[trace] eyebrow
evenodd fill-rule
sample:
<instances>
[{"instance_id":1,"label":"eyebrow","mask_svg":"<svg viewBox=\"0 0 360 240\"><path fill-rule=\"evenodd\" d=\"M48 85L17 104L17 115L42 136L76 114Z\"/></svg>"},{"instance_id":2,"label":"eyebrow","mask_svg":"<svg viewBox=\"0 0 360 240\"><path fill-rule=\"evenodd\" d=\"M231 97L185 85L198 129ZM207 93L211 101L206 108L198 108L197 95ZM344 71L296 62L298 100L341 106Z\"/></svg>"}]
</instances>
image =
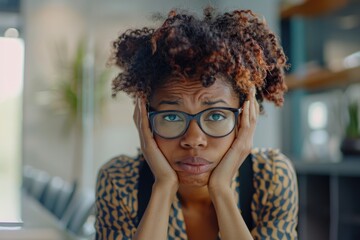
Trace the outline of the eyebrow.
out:
<instances>
[{"instance_id":1,"label":"eyebrow","mask_svg":"<svg viewBox=\"0 0 360 240\"><path fill-rule=\"evenodd\" d=\"M207 100L202 103L203 105L210 106L214 105L218 103L223 103L227 105L229 105L227 102L221 99L216 101Z\"/></svg>"},{"instance_id":2,"label":"eyebrow","mask_svg":"<svg viewBox=\"0 0 360 240\"><path fill-rule=\"evenodd\" d=\"M158 106L163 105L179 105L179 102L181 101L177 100L163 100L159 102Z\"/></svg>"},{"instance_id":3,"label":"eyebrow","mask_svg":"<svg viewBox=\"0 0 360 240\"><path fill-rule=\"evenodd\" d=\"M221 99L220 100L212 101L210 100L206 100L202 102L202 105L211 106L219 103L223 103L227 105L230 105L227 102ZM159 102L158 106L163 105L179 105L181 101L182 100L163 100Z\"/></svg>"}]
</instances>

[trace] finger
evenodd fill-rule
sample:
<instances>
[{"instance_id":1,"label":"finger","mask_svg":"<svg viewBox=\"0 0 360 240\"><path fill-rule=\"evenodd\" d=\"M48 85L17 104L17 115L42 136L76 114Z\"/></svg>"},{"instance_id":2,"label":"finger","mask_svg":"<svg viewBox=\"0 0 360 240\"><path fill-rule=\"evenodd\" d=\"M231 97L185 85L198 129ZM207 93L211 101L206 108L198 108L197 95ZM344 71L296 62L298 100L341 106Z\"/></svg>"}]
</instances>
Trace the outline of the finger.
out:
<instances>
[{"instance_id":1,"label":"finger","mask_svg":"<svg viewBox=\"0 0 360 240\"><path fill-rule=\"evenodd\" d=\"M256 123L257 116L256 111L256 105L257 101L255 99L255 93L254 89L251 89L249 93L248 99L244 104L243 113L241 117L241 124L238 131L239 133L236 138L231 148L234 149L229 152L232 154L238 154L244 151L246 152L251 149L253 140L253 136Z\"/></svg>"},{"instance_id":2,"label":"finger","mask_svg":"<svg viewBox=\"0 0 360 240\"><path fill-rule=\"evenodd\" d=\"M249 119L249 115L250 101L248 100L246 100L244 104L243 109L241 116L241 121L239 122L241 122L239 131L240 131L245 128L247 128L250 124Z\"/></svg>"},{"instance_id":3,"label":"finger","mask_svg":"<svg viewBox=\"0 0 360 240\"><path fill-rule=\"evenodd\" d=\"M148 114L146 109L146 105L145 98L144 100L143 98L139 100L140 116L139 115L140 121L140 123L139 123L141 130L142 136L144 140L144 143L147 143L151 140L149 139L153 139L153 135L151 131L149 123Z\"/></svg>"},{"instance_id":4,"label":"finger","mask_svg":"<svg viewBox=\"0 0 360 240\"><path fill-rule=\"evenodd\" d=\"M148 130L149 128L148 115L147 113L145 100L141 98L140 100L139 98L139 102L140 116L140 125L143 131L144 130Z\"/></svg>"},{"instance_id":5,"label":"finger","mask_svg":"<svg viewBox=\"0 0 360 240\"><path fill-rule=\"evenodd\" d=\"M133 120L134 118L134 122L138 131L138 133L140 141L141 147L145 146L144 145L144 141L142 132L141 127L140 110L140 99L138 98L137 97L134 111Z\"/></svg>"},{"instance_id":6,"label":"finger","mask_svg":"<svg viewBox=\"0 0 360 240\"><path fill-rule=\"evenodd\" d=\"M250 103L249 99L244 103L243 112L241 116L241 123L238 129L238 133L227 154L227 157L230 157L235 156L242 152L248 148L248 144L247 143L252 140L252 133L249 120Z\"/></svg>"},{"instance_id":7,"label":"finger","mask_svg":"<svg viewBox=\"0 0 360 240\"><path fill-rule=\"evenodd\" d=\"M257 118L259 116L260 112L260 106L257 100L256 102L256 110Z\"/></svg>"},{"instance_id":8,"label":"finger","mask_svg":"<svg viewBox=\"0 0 360 240\"><path fill-rule=\"evenodd\" d=\"M139 123L138 119L139 121L139 113L138 100L139 102L138 98L136 98L134 111L133 116L133 120L137 129L139 130L139 124L137 123Z\"/></svg>"},{"instance_id":9,"label":"finger","mask_svg":"<svg viewBox=\"0 0 360 240\"><path fill-rule=\"evenodd\" d=\"M250 103L249 117L249 121L252 128L255 124L256 126L257 114L257 109L256 105L257 103L255 95L256 91L254 86L251 90L250 95Z\"/></svg>"}]
</instances>

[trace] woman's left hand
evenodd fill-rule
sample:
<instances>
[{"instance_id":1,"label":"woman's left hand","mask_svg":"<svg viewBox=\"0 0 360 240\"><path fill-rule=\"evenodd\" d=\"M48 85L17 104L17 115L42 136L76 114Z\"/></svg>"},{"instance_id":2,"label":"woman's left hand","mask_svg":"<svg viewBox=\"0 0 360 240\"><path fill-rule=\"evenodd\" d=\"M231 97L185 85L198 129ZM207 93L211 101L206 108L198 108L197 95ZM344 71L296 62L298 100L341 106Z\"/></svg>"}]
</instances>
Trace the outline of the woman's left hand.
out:
<instances>
[{"instance_id":1,"label":"woman's left hand","mask_svg":"<svg viewBox=\"0 0 360 240\"><path fill-rule=\"evenodd\" d=\"M215 196L211 193L217 194L228 187L229 189L232 180L239 168L246 158L250 153L253 145L253 138L256 126L257 119L259 112L259 106L256 100L255 95L255 88L252 88L249 95L248 100L244 103L243 110L241 116L240 125L237 130L238 134L235 139L231 146L218 165L213 171L210 177L209 182L209 191L211 196Z\"/></svg>"}]
</instances>

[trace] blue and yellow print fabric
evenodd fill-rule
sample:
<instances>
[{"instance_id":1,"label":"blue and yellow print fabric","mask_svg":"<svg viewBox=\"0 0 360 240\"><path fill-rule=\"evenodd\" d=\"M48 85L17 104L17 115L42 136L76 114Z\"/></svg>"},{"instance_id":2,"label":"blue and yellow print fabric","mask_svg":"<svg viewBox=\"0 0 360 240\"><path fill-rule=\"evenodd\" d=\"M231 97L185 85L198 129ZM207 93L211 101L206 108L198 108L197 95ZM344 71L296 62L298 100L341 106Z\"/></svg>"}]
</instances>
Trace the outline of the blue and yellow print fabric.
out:
<instances>
[{"instance_id":1,"label":"blue and yellow print fabric","mask_svg":"<svg viewBox=\"0 0 360 240\"><path fill-rule=\"evenodd\" d=\"M251 212L253 221L255 226L251 231L252 236L256 239L297 239L298 192L296 175L290 160L277 150L271 149L252 149L252 164L254 173L253 182L255 191L251 205ZM122 155L111 160L102 167L99 172L96 189L96 239L112 240L127 239L131 239L136 231L136 227L140 220L137 216L138 204L137 196L138 192L139 171L141 165L141 161ZM169 240L187 240L186 228L179 199L176 197L172 205L169 218L168 237ZM239 203L239 176L235 176L233 180L232 187L237 194L237 200Z\"/></svg>"}]
</instances>

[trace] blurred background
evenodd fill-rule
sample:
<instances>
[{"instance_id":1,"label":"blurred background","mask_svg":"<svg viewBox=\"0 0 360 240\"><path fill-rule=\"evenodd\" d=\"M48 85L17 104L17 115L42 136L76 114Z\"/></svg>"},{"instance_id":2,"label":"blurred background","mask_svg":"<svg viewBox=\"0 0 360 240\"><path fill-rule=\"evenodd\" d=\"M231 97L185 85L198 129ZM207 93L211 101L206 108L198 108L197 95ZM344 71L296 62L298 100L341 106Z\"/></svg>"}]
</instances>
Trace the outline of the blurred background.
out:
<instances>
[{"instance_id":1,"label":"blurred background","mask_svg":"<svg viewBox=\"0 0 360 240\"><path fill-rule=\"evenodd\" d=\"M250 9L264 17L271 28L278 34L291 65L285 77L289 88L283 109L276 108L270 104L265 104L266 114L259 119L254 146L278 148L292 160L297 171L300 197L299 226L299 239L360 239L360 129L359 125L360 109L360 0L269 0L265 1L225 0L220 1L202 0L132 0L97 0L0 0L0 190L0 239L93 239L93 203L97 172L102 165L118 154L136 155L139 147L138 135L132 120L133 102L127 95L121 93L115 98L111 98L111 79L118 73L118 69L106 66L112 43L125 29L159 25L158 17L177 7L184 8L201 15L203 8L210 4L222 11L239 8Z\"/></svg>"}]
</instances>

